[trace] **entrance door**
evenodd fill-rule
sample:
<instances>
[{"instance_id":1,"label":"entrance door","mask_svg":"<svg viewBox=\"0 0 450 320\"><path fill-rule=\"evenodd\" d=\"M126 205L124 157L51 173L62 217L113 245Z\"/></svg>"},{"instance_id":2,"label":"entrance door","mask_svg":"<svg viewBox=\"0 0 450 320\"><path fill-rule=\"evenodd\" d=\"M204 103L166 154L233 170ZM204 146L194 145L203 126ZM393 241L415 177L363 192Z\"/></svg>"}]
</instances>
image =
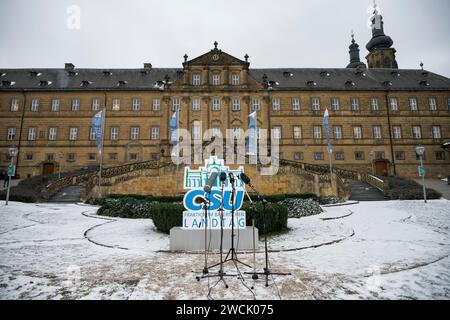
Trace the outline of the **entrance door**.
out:
<instances>
[{"instance_id":1,"label":"entrance door","mask_svg":"<svg viewBox=\"0 0 450 320\"><path fill-rule=\"evenodd\" d=\"M52 163L45 163L43 166L43 175L50 175L54 173L54 171L55 165Z\"/></svg>"},{"instance_id":2,"label":"entrance door","mask_svg":"<svg viewBox=\"0 0 450 320\"><path fill-rule=\"evenodd\" d=\"M388 176L388 162L384 161L379 161L375 162L375 167L376 175L383 176Z\"/></svg>"}]
</instances>

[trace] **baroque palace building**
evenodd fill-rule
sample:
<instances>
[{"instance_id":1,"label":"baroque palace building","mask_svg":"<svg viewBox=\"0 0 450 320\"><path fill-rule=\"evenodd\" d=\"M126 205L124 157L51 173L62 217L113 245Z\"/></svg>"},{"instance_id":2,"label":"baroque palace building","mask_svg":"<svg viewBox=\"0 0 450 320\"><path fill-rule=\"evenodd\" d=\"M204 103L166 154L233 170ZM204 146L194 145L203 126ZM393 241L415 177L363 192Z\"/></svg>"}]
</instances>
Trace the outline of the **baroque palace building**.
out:
<instances>
[{"instance_id":1,"label":"baroque palace building","mask_svg":"<svg viewBox=\"0 0 450 320\"><path fill-rule=\"evenodd\" d=\"M327 107L330 114L330 131L333 147L333 165L340 167L392 175L417 176L418 161L415 149L420 143L426 147L425 164L430 175L450 174L450 156L440 145L450 140L450 79L421 69L413 70L398 69L392 38L384 34L382 17L375 12L373 19L373 36L367 45L367 65L360 61L359 47L352 36L350 48L350 62L346 68L295 69L251 69L247 54L242 61L220 50L216 42L212 50L192 60L185 54L183 68L153 68L149 62L140 69L80 69L67 62L64 69L0 69L0 167L5 168L8 164L8 148L14 145L20 148L16 161L18 173L23 177L98 166L99 158L91 127L91 117L106 106L104 166L114 166L134 161L145 161L170 155L169 121L175 109L180 109L180 127L190 130L195 138L202 134L193 122L201 121L203 131L210 129L224 133L226 129L247 129L249 114L258 109L259 128L273 129L280 138L280 155L283 159L322 164L328 164L327 143L323 125L323 114Z\"/></svg>"}]
</instances>

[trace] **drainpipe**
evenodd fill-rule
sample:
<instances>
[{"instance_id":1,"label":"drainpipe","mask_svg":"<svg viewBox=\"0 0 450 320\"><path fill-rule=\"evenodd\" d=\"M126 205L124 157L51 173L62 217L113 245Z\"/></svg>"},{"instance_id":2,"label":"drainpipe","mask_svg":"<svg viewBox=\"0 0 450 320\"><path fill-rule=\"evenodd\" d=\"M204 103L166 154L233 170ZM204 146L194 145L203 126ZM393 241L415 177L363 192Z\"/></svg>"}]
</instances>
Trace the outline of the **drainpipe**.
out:
<instances>
[{"instance_id":1,"label":"drainpipe","mask_svg":"<svg viewBox=\"0 0 450 320\"><path fill-rule=\"evenodd\" d=\"M25 90L22 90L23 102L23 110L22 110L20 126L19 134L18 151L16 159L16 172L18 172L20 155L22 139L22 134L24 119L25 115L25 111L27 104Z\"/></svg>"},{"instance_id":2,"label":"drainpipe","mask_svg":"<svg viewBox=\"0 0 450 320\"><path fill-rule=\"evenodd\" d=\"M395 158L394 153L393 141L391 124L390 113L388 95L389 95L389 91L386 91L385 94L385 99L387 114L388 125L389 131L389 135L390 147L392 163L394 176L396 176L397 175L396 170Z\"/></svg>"}]
</instances>

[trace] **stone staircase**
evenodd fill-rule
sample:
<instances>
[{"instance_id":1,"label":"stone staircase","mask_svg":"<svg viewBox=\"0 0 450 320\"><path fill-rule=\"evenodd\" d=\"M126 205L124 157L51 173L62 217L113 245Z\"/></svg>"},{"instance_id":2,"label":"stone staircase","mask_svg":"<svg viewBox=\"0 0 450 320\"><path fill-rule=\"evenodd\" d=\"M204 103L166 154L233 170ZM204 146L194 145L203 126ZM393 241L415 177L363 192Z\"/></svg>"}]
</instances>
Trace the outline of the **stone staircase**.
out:
<instances>
[{"instance_id":1,"label":"stone staircase","mask_svg":"<svg viewBox=\"0 0 450 320\"><path fill-rule=\"evenodd\" d=\"M349 186L350 200L359 201L387 201L388 199L383 192L371 185L365 182L361 181L353 180L349 180Z\"/></svg>"}]
</instances>

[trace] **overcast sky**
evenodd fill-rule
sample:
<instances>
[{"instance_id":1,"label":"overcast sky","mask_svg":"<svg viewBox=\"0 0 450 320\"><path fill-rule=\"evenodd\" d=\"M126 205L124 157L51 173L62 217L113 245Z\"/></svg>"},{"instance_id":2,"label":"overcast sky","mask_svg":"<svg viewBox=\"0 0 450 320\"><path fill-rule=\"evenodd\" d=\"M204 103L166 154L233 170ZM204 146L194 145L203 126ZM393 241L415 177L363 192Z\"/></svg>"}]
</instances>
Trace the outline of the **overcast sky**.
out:
<instances>
[{"instance_id":1,"label":"overcast sky","mask_svg":"<svg viewBox=\"0 0 450 320\"><path fill-rule=\"evenodd\" d=\"M141 68L144 62L150 62L155 67L180 67L185 53L193 58L211 49L215 40L219 41L219 48L241 59L248 52L252 68L291 67L345 67L348 63L348 49L352 28L361 47L361 59L367 54L365 47L371 36L368 21L372 0L217 0L0 0L0 68L48 67L61 68L65 62L71 62L81 68ZM384 18L386 34L393 38L400 68L417 69L422 59L426 69L450 77L450 18L450 0L378 0Z\"/></svg>"}]
</instances>

